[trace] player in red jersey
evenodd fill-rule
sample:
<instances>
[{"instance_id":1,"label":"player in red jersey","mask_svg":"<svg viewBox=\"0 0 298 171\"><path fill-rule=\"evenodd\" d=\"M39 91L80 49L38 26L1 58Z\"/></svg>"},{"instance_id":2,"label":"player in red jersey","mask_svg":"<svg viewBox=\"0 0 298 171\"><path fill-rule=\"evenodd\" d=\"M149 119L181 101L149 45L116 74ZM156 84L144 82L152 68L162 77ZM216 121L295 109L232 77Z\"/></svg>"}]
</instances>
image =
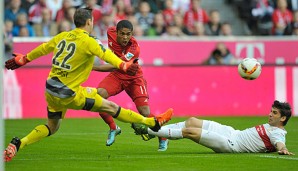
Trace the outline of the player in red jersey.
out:
<instances>
[{"instance_id":1,"label":"player in red jersey","mask_svg":"<svg viewBox=\"0 0 298 171\"><path fill-rule=\"evenodd\" d=\"M142 68L138 68L137 73L127 73L120 71L122 70L115 69L115 67L109 64L103 64L105 65L94 66L93 70L102 72L107 71L112 72L100 82L98 86L98 92L102 97L107 98L111 96L115 96L124 90L128 94L135 104L139 112L144 116L153 116L150 112L150 108L148 102L147 83L143 76ZM137 63L138 58L140 53L140 47L135 38L132 36L133 32L133 25L127 20L122 20L118 22L116 27L110 27L107 32L108 38L108 46L118 57L124 61L129 61L133 60ZM121 133L121 129L117 126L112 117L105 113L100 113L100 115L107 124L109 125L110 129L106 145L109 146L113 144L115 140L115 136ZM166 151L168 143L168 140L163 138L159 138L159 151ZM150 139L149 135L142 135L143 139L146 140Z\"/></svg>"}]
</instances>

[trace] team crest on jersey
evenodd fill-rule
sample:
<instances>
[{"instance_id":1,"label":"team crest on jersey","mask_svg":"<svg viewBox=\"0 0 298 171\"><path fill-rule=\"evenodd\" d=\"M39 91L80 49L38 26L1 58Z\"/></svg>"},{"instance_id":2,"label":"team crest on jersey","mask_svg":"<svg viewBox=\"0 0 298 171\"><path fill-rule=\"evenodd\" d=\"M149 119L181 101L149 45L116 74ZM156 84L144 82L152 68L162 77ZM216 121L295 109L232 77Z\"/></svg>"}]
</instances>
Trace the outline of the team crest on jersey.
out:
<instances>
[{"instance_id":1,"label":"team crest on jersey","mask_svg":"<svg viewBox=\"0 0 298 171\"><path fill-rule=\"evenodd\" d=\"M92 92L92 88L88 87L87 86L86 90L88 94L91 94Z\"/></svg>"},{"instance_id":2,"label":"team crest on jersey","mask_svg":"<svg viewBox=\"0 0 298 171\"><path fill-rule=\"evenodd\" d=\"M134 56L132 53L128 52L125 56L126 59L129 60Z\"/></svg>"}]
</instances>

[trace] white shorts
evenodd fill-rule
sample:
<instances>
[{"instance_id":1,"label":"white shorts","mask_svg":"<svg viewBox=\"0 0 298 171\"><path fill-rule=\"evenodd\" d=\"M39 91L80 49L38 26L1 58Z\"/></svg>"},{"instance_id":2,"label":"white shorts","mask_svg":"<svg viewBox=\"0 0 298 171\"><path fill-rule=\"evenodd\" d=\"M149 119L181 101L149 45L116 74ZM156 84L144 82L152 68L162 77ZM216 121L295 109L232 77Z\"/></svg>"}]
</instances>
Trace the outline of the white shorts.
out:
<instances>
[{"instance_id":1,"label":"white shorts","mask_svg":"<svg viewBox=\"0 0 298 171\"><path fill-rule=\"evenodd\" d=\"M236 144L233 143L233 134L238 131L236 131L233 127L220 124L216 122L212 121L205 120L203 121L201 138L199 143L202 145L207 147L218 153L232 153L236 151L234 149Z\"/></svg>"}]
</instances>

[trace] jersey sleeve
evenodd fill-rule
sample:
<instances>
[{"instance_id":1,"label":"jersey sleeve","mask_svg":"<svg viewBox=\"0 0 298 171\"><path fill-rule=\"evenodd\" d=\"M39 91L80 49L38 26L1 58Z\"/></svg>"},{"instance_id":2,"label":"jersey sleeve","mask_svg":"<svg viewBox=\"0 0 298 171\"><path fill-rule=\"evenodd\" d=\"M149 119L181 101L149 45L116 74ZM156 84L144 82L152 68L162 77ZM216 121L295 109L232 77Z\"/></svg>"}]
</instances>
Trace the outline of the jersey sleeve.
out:
<instances>
[{"instance_id":1,"label":"jersey sleeve","mask_svg":"<svg viewBox=\"0 0 298 171\"><path fill-rule=\"evenodd\" d=\"M275 147L278 142L285 144L286 142L286 137L285 139L286 134L285 132L278 130L273 130L275 131L271 132L270 139L271 142Z\"/></svg>"},{"instance_id":2,"label":"jersey sleeve","mask_svg":"<svg viewBox=\"0 0 298 171\"><path fill-rule=\"evenodd\" d=\"M119 69L120 67L120 65L123 61L114 54L110 49L106 49L103 45L94 39L91 39L89 46L90 46L89 48L91 52L91 53L108 63L109 63Z\"/></svg>"},{"instance_id":3,"label":"jersey sleeve","mask_svg":"<svg viewBox=\"0 0 298 171\"><path fill-rule=\"evenodd\" d=\"M56 43L55 43L57 39L59 39L64 36L65 32L61 33L57 35L47 42L43 43L37 47L27 54L28 61L29 60L31 61L45 55L50 54L48 53L53 52L56 45Z\"/></svg>"}]
</instances>

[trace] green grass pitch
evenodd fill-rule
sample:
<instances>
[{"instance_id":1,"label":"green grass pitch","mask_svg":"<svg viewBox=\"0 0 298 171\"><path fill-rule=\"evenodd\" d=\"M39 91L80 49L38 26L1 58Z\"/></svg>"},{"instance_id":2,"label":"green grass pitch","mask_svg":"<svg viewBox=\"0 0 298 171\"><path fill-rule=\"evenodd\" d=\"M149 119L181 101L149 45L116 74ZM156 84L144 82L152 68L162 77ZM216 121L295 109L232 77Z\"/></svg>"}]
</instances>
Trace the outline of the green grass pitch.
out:
<instances>
[{"instance_id":1,"label":"green grass pitch","mask_svg":"<svg viewBox=\"0 0 298 171\"><path fill-rule=\"evenodd\" d=\"M100 118L86 119L64 119L58 132L53 136L47 138L37 143L30 145L18 152L17 156L10 162L5 163L5 170L10 171L87 171L91 170L116 171L149 171L154 170L167 171L216 170L226 171L237 170L245 171L254 170L262 170L267 171L280 170L298 170L298 117L292 117L286 127L288 132L287 137L287 145L288 149L297 155L291 156L282 156L275 153L249 154L217 154L210 150L187 139L170 141L169 147L166 152L157 152L158 142L156 138L149 141L143 141L140 136L136 136L128 123L123 123L116 121L122 130L121 135L117 136L116 141L113 145L109 147L105 146L108 128ZM23 137L37 125L45 123L46 119L26 119L22 120L5 120L5 147L13 136ZM267 122L267 117L204 117L204 119L211 119L238 129L242 129ZM168 123L173 123L184 120L186 118L174 118Z\"/></svg>"}]
</instances>

